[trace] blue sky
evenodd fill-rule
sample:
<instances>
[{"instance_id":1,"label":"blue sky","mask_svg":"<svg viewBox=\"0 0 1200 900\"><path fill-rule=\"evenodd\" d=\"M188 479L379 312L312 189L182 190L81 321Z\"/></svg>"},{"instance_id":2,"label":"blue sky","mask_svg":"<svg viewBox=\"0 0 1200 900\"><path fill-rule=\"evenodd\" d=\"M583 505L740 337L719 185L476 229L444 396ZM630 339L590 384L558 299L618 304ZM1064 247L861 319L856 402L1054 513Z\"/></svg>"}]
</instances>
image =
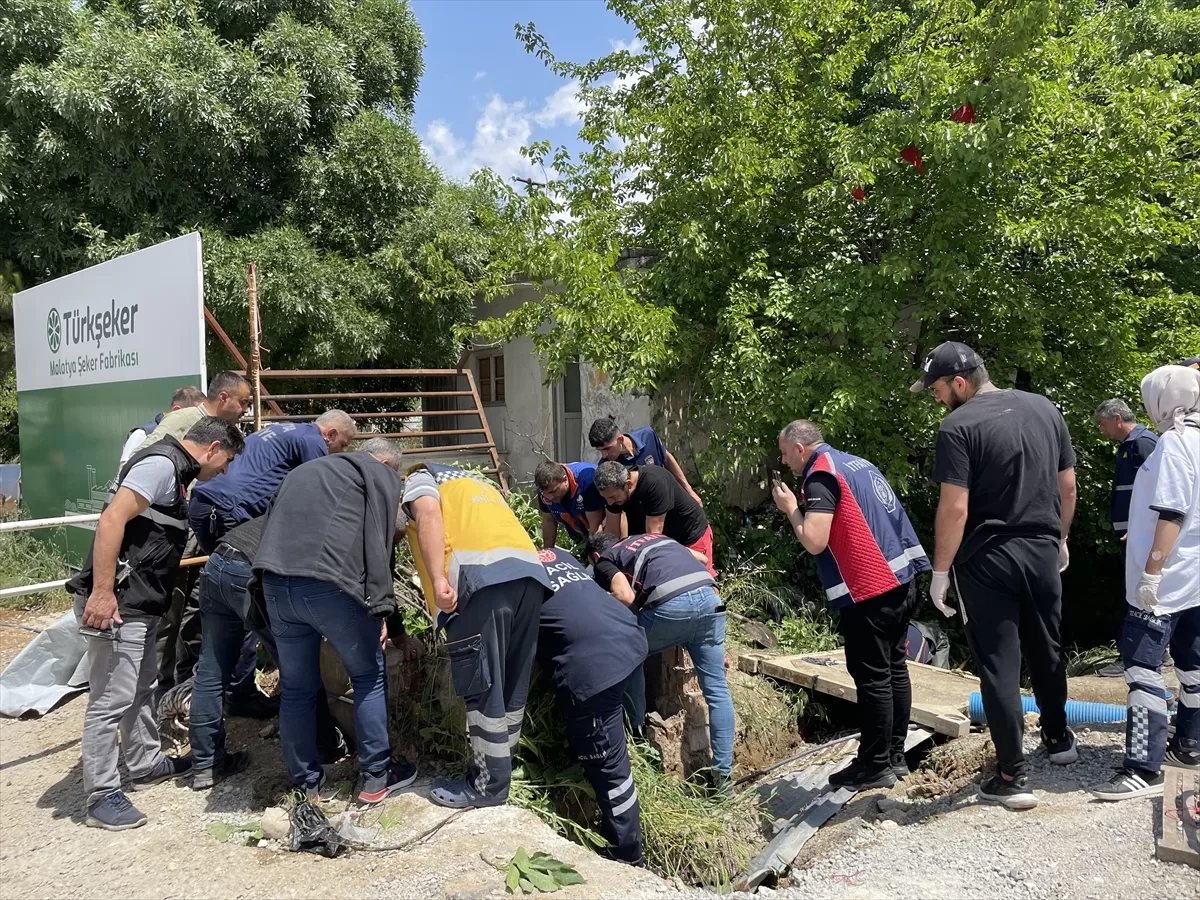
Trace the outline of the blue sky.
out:
<instances>
[{"instance_id":1,"label":"blue sky","mask_svg":"<svg viewBox=\"0 0 1200 900\"><path fill-rule=\"evenodd\" d=\"M414 125L433 161L451 177L465 180L476 168L491 167L503 176L533 174L518 149L542 138L578 150L579 106L573 85L556 76L514 38L514 24L534 22L558 58L581 62L606 54L616 46L626 46L634 39L634 29L607 9L602 0L410 0L426 39L425 71L415 105Z\"/></svg>"}]
</instances>

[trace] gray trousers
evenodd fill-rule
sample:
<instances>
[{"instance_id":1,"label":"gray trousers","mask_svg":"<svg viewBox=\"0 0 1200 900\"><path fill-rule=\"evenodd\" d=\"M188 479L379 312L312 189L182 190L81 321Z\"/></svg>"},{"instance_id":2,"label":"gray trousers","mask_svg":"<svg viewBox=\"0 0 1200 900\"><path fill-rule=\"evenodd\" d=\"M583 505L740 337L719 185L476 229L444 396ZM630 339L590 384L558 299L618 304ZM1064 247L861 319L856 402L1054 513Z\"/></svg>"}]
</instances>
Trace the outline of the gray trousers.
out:
<instances>
[{"instance_id":1,"label":"gray trousers","mask_svg":"<svg viewBox=\"0 0 1200 900\"><path fill-rule=\"evenodd\" d=\"M88 808L111 793L122 790L118 768L118 736L130 776L134 779L149 776L163 761L153 699L157 678L157 667L154 644L160 616L123 615L123 624L117 627L116 640L88 637L88 652L90 692L81 741L83 776ZM76 596L75 615L81 622L86 596Z\"/></svg>"}]
</instances>

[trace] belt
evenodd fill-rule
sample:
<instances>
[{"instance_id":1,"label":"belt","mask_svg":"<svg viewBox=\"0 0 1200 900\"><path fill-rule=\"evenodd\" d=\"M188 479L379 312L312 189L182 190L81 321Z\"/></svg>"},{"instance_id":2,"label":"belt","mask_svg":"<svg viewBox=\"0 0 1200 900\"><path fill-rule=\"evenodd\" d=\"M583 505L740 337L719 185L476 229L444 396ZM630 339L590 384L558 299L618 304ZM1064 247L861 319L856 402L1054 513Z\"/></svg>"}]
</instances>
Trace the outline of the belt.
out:
<instances>
[{"instance_id":1,"label":"belt","mask_svg":"<svg viewBox=\"0 0 1200 900\"><path fill-rule=\"evenodd\" d=\"M226 542L222 541L216 545L214 553L230 560L237 560L245 562L249 564L253 564L253 557L234 547Z\"/></svg>"}]
</instances>

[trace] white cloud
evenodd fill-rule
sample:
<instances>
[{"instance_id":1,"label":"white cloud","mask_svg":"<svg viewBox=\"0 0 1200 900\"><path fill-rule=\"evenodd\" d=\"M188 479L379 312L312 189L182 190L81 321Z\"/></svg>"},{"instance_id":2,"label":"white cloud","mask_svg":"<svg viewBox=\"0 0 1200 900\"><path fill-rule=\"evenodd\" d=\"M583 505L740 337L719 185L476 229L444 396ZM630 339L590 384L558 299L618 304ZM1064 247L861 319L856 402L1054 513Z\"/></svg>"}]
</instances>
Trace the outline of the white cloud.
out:
<instances>
[{"instance_id":1,"label":"white cloud","mask_svg":"<svg viewBox=\"0 0 1200 900\"><path fill-rule=\"evenodd\" d=\"M449 176L456 179L465 179L478 169L491 168L504 179L514 175L542 177L541 169L535 169L519 151L539 137L533 130L572 125L577 122L585 107L578 97L578 82L572 82L560 87L535 110L527 109L525 100L508 101L494 92L475 124L474 134L469 144L455 135L449 125L441 120L434 121L424 130L423 143L434 162Z\"/></svg>"},{"instance_id":2,"label":"white cloud","mask_svg":"<svg viewBox=\"0 0 1200 900\"><path fill-rule=\"evenodd\" d=\"M586 106L578 95L580 85L578 81L573 81L558 88L551 96L547 98L543 108L534 115L534 123L544 127L548 127L560 124L570 124L581 117L586 110Z\"/></svg>"},{"instance_id":3,"label":"white cloud","mask_svg":"<svg viewBox=\"0 0 1200 900\"><path fill-rule=\"evenodd\" d=\"M476 72L474 76L474 81L479 81L486 77L486 72L481 70Z\"/></svg>"}]
</instances>

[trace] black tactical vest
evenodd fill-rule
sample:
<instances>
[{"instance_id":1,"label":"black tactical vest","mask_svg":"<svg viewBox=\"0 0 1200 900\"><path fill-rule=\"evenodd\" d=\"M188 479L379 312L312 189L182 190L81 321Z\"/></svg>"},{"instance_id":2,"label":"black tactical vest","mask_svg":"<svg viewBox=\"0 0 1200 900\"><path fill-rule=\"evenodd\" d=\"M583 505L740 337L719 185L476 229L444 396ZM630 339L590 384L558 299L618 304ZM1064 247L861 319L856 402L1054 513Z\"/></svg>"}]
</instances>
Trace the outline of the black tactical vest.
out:
<instances>
[{"instance_id":1,"label":"black tactical vest","mask_svg":"<svg viewBox=\"0 0 1200 900\"><path fill-rule=\"evenodd\" d=\"M145 615L162 615L168 610L173 581L186 544L188 529L187 512L188 506L187 487L199 473L199 464L175 438L169 435L149 447L135 453L121 470L117 483L118 488L133 466L149 456L165 456L174 464L178 486L176 501L168 505L152 505L126 524L118 558L115 591L121 612ZM88 553L81 572L67 583L67 590L87 595L92 591L93 547Z\"/></svg>"}]
</instances>

